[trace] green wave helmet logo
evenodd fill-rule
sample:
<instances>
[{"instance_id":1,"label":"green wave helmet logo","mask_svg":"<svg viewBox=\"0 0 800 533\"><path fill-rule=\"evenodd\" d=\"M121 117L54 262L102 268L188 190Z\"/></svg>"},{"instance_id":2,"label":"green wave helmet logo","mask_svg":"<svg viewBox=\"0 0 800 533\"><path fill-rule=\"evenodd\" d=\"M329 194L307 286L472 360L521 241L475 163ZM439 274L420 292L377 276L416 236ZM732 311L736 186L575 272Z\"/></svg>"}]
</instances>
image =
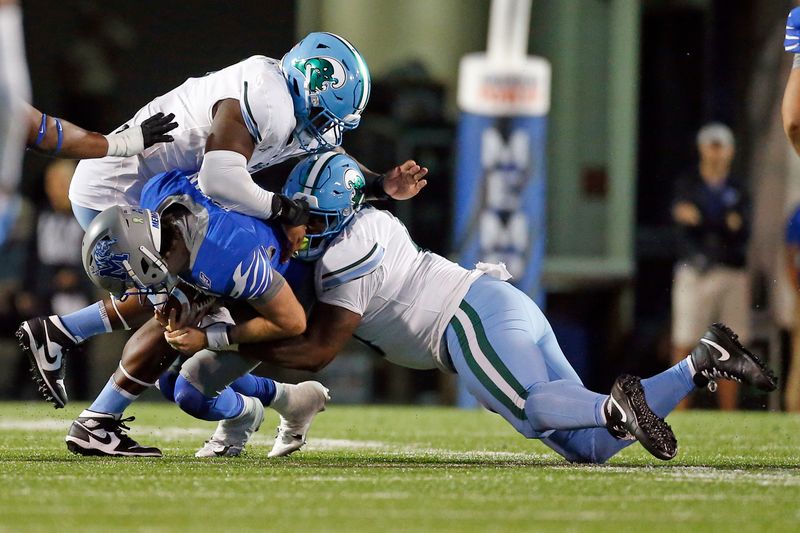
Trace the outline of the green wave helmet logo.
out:
<instances>
[{"instance_id":1,"label":"green wave helmet logo","mask_svg":"<svg viewBox=\"0 0 800 533\"><path fill-rule=\"evenodd\" d=\"M351 198L354 206L358 206L364 200L364 191L366 187L365 179L360 172L353 168L348 168L345 172L343 180L346 188L351 192Z\"/></svg>"},{"instance_id":2,"label":"green wave helmet logo","mask_svg":"<svg viewBox=\"0 0 800 533\"><path fill-rule=\"evenodd\" d=\"M331 57L322 56L305 59L299 59L294 62L294 67L304 73L308 89L312 93L316 93L324 91L330 88L337 89L342 87L346 80L346 72L342 64L337 60Z\"/></svg>"}]
</instances>

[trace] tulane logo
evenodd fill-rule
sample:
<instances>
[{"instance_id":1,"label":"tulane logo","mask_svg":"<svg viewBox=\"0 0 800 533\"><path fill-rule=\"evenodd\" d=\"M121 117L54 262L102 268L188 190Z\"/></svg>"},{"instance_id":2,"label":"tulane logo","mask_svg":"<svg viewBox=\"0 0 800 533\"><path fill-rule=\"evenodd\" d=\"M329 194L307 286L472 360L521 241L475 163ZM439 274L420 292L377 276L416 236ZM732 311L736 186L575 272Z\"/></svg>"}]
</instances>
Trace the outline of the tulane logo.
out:
<instances>
[{"instance_id":1,"label":"tulane logo","mask_svg":"<svg viewBox=\"0 0 800 533\"><path fill-rule=\"evenodd\" d=\"M94 263L92 269L92 274L102 277L112 278L122 280L127 280L128 276L123 261L127 261L130 256L126 253L119 254L113 253L111 247L118 241L115 239L102 239L95 247L93 253Z\"/></svg>"},{"instance_id":2,"label":"tulane logo","mask_svg":"<svg viewBox=\"0 0 800 533\"><path fill-rule=\"evenodd\" d=\"M364 198L364 191L366 184L363 176L360 172L353 168L348 168L344 174L344 182L345 186L351 193L352 202L355 207L361 204Z\"/></svg>"},{"instance_id":3,"label":"tulane logo","mask_svg":"<svg viewBox=\"0 0 800 533\"><path fill-rule=\"evenodd\" d=\"M324 91L330 88L337 89L342 87L346 80L346 72L342 64L337 60L331 57L322 56L305 59L299 59L294 61L294 67L303 72L307 81L308 89L311 93L316 93Z\"/></svg>"}]
</instances>

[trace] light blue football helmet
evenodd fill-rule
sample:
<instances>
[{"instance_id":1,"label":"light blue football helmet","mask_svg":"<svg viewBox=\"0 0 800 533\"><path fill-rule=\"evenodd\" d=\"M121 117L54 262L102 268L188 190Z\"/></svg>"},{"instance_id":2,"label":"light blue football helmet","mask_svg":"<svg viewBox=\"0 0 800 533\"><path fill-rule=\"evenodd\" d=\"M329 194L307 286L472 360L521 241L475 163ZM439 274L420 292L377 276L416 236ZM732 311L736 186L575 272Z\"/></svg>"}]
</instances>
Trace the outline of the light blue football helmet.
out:
<instances>
[{"instance_id":1,"label":"light blue football helmet","mask_svg":"<svg viewBox=\"0 0 800 533\"><path fill-rule=\"evenodd\" d=\"M343 132L357 127L369 97L371 83L368 68L360 53L346 40L334 34L323 32L314 32L307 36L293 47L281 60L281 67L293 101L297 125L293 133L303 149L313 153L331 149L341 144Z\"/></svg>"},{"instance_id":2,"label":"light blue football helmet","mask_svg":"<svg viewBox=\"0 0 800 533\"><path fill-rule=\"evenodd\" d=\"M307 234L304 246L294 256L305 261L312 261L321 257L327 246L345 227L363 203L366 181L356 161L345 154L330 151L306 158L296 165L291 172L283 188L283 194L294 199L304 199L308 202L311 219L322 217L324 224L322 231Z\"/></svg>"}]
</instances>

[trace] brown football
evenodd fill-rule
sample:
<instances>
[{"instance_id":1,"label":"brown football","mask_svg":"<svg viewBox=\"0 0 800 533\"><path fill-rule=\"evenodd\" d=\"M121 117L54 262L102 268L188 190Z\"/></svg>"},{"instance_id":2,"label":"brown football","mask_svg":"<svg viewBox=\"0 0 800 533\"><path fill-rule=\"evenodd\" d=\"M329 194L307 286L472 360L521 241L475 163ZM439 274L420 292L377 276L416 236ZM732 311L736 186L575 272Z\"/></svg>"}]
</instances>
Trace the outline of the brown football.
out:
<instances>
[{"instance_id":1,"label":"brown football","mask_svg":"<svg viewBox=\"0 0 800 533\"><path fill-rule=\"evenodd\" d=\"M187 325L193 326L197 326L202 319L209 311L215 302L216 298L199 290L192 285L180 279L178 284L171 290L161 311L165 318L169 318L171 312L174 310L177 323L179 327Z\"/></svg>"}]
</instances>

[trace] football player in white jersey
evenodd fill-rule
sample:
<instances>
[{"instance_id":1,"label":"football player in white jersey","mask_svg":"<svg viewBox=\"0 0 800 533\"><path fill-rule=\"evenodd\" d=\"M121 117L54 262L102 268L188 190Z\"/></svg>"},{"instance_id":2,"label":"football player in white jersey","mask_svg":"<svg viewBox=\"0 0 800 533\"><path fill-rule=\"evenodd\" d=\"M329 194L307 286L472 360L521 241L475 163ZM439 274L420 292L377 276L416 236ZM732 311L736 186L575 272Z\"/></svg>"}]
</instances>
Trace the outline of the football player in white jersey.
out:
<instances>
[{"instance_id":1,"label":"football player in white jersey","mask_svg":"<svg viewBox=\"0 0 800 533\"><path fill-rule=\"evenodd\" d=\"M331 33L310 33L279 61L259 55L199 78L191 78L178 87L148 103L117 131L118 135L141 124L147 116L172 111L179 126L171 132L173 143L156 145L133 157L109 157L79 163L71 184L70 197L76 217L84 229L100 211L114 205L138 205L143 186L151 176L177 169L199 172L198 179L201 190L225 208L261 219L283 222L287 240L285 260L302 243L307 209L302 203L258 187L249 174L296 156L339 147L344 132L357 127L370 94L370 75L363 58L349 42ZM135 297L121 303L111 298L65 316L38 317L24 322L17 332L40 380L62 373L65 352L94 335L139 324L148 318L151 310L140 308ZM363 169L370 180L371 191L377 197L410 198L426 185L426 169L409 160L381 176ZM52 399L55 407L63 407L67 401L66 393ZM56 382L49 390L63 390Z\"/></svg>"},{"instance_id":2,"label":"football player in white jersey","mask_svg":"<svg viewBox=\"0 0 800 533\"><path fill-rule=\"evenodd\" d=\"M317 301L311 313L306 331L301 337L267 344L239 345L239 354L290 368L317 371L330 362L353 337L372 347L389 361L408 368L435 368L460 375L473 395L488 409L501 415L524 437L539 439L572 462L602 463L636 439L658 459L669 460L677 454L677 441L664 418L691 390L722 377L752 384L764 390L774 390L777 382L771 370L738 343L735 334L723 325L713 324L686 360L645 381L625 374L617 379L609 396L587 390L565 357L546 318L532 300L505 280L510 278L502 265L479 265L471 271L416 246L402 223L389 213L368 206L358 209L364 179L354 161L341 154L329 153L307 159L294 169L283 191L288 196L306 199L312 207L307 246L298 257L317 261L314 277ZM165 335L173 347L190 354L208 344L201 329L180 328ZM236 382L232 386L247 395L247 387ZM246 377L257 384L259 378Z\"/></svg>"}]
</instances>

